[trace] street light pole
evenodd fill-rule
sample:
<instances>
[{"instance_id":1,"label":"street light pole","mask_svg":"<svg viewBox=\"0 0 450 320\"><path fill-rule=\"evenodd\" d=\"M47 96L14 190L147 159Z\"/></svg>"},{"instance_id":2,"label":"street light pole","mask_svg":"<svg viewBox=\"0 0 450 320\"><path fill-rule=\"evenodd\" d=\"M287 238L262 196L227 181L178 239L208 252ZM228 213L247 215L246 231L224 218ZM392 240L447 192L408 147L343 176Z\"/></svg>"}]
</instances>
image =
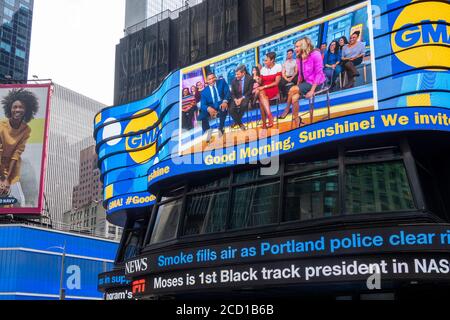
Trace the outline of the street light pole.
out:
<instances>
[{"instance_id":1,"label":"street light pole","mask_svg":"<svg viewBox=\"0 0 450 320\"><path fill-rule=\"evenodd\" d=\"M64 300L65 298L65 292L63 283L64 281L64 267L66 251L66 242L65 240L64 244L62 256L61 263L60 283L60 290L59 294L60 294L59 300Z\"/></svg>"},{"instance_id":2,"label":"street light pole","mask_svg":"<svg viewBox=\"0 0 450 320\"><path fill-rule=\"evenodd\" d=\"M64 273L65 269L64 264L65 264L66 248L66 240L64 243L64 247L57 246L46 248L49 249L58 249L62 250L61 265L60 275L59 294L59 300L65 300L65 296L64 281Z\"/></svg>"}]
</instances>

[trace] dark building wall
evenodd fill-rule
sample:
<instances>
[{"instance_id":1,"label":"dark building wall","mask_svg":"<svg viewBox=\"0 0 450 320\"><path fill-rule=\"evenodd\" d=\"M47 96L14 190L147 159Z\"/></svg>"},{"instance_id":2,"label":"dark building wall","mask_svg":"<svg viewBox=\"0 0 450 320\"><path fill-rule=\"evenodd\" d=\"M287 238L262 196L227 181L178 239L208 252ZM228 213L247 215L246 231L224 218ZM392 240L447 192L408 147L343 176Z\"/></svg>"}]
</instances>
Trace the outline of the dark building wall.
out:
<instances>
[{"instance_id":1,"label":"dark building wall","mask_svg":"<svg viewBox=\"0 0 450 320\"><path fill-rule=\"evenodd\" d=\"M144 29L123 38L117 46L116 51L115 105L122 104L141 99L151 94L159 85L164 78L172 71L217 55L295 25L346 5L356 3L361 1L336 0L207 0L202 3L180 12L176 19L165 19Z\"/></svg>"}]
</instances>

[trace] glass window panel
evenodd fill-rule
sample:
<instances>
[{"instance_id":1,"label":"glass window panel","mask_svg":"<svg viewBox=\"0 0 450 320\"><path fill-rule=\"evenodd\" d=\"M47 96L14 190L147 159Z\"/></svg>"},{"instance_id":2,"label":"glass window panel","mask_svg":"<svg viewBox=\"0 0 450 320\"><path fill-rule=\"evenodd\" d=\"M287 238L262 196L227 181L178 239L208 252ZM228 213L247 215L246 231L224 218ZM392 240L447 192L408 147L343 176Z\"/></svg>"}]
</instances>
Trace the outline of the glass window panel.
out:
<instances>
[{"instance_id":1,"label":"glass window panel","mask_svg":"<svg viewBox=\"0 0 450 320\"><path fill-rule=\"evenodd\" d=\"M263 16L264 14L263 9L262 0L247 0L243 1L239 1L239 40L243 42L248 42L261 36L264 34L264 29Z\"/></svg>"},{"instance_id":2,"label":"glass window panel","mask_svg":"<svg viewBox=\"0 0 450 320\"><path fill-rule=\"evenodd\" d=\"M157 87L161 81L162 83L170 71L169 67L170 59L170 49L169 51L170 43L170 19L165 19L159 23L159 35L158 39L159 43L158 48L158 80Z\"/></svg>"},{"instance_id":3,"label":"glass window panel","mask_svg":"<svg viewBox=\"0 0 450 320\"><path fill-rule=\"evenodd\" d=\"M182 195L183 195L184 190L184 186L179 186L181 187L170 189L172 190L167 191L162 194L160 202L162 202L170 200L172 198L178 197Z\"/></svg>"},{"instance_id":4,"label":"glass window panel","mask_svg":"<svg viewBox=\"0 0 450 320\"><path fill-rule=\"evenodd\" d=\"M12 16L13 18L14 12L14 11L6 7L4 7L4 13L6 16L11 18Z\"/></svg>"},{"instance_id":5,"label":"glass window panel","mask_svg":"<svg viewBox=\"0 0 450 320\"><path fill-rule=\"evenodd\" d=\"M233 179L233 183L242 183L251 182L257 180L261 178L266 178L269 176L267 175L263 175L264 171L261 171L265 168L258 168L256 169L248 170L240 172L235 172L234 175ZM278 174L275 175L278 176Z\"/></svg>"},{"instance_id":6,"label":"glass window panel","mask_svg":"<svg viewBox=\"0 0 450 320\"><path fill-rule=\"evenodd\" d=\"M223 187L228 186L228 184L230 179L231 178L227 175L212 182L207 184L200 184L194 185L190 188L190 192L200 192L205 191L211 189Z\"/></svg>"},{"instance_id":7,"label":"glass window panel","mask_svg":"<svg viewBox=\"0 0 450 320\"><path fill-rule=\"evenodd\" d=\"M130 232L127 237L127 239L124 246L124 251L123 260L128 260L134 258L138 253L139 249L140 231L138 232Z\"/></svg>"},{"instance_id":8,"label":"glass window panel","mask_svg":"<svg viewBox=\"0 0 450 320\"><path fill-rule=\"evenodd\" d=\"M158 66L159 62L158 55L158 49L160 49L158 45L158 25L154 24L143 31L144 36L143 45L143 56L142 69L144 76L144 90L146 95L149 95L158 85ZM134 61L131 58L130 61Z\"/></svg>"},{"instance_id":9,"label":"glass window panel","mask_svg":"<svg viewBox=\"0 0 450 320\"><path fill-rule=\"evenodd\" d=\"M11 50L11 45L8 44L4 42L1 42L0 44L0 48L6 50L4 51L10 52Z\"/></svg>"},{"instance_id":10,"label":"glass window panel","mask_svg":"<svg viewBox=\"0 0 450 320\"><path fill-rule=\"evenodd\" d=\"M188 197L186 205L186 218L183 235L191 235L211 233L220 232L225 230L226 222L226 217L228 209L228 198L229 192L225 191L216 193L197 195Z\"/></svg>"},{"instance_id":11,"label":"glass window panel","mask_svg":"<svg viewBox=\"0 0 450 320\"><path fill-rule=\"evenodd\" d=\"M306 19L307 15L306 0L285 0L286 6L286 19L287 25L296 24L297 24L301 21Z\"/></svg>"},{"instance_id":12,"label":"glass window panel","mask_svg":"<svg viewBox=\"0 0 450 320\"><path fill-rule=\"evenodd\" d=\"M286 172L307 171L313 170L327 166L337 166L338 164L338 159L334 158L332 159L328 159L316 161L304 162L298 162L294 161L286 163L286 164L285 168Z\"/></svg>"},{"instance_id":13,"label":"glass window panel","mask_svg":"<svg viewBox=\"0 0 450 320\"><path fill-rule=\"evenodd\" d=\"M18 49L16 49L15 52L16 56L21 57L19 58L25 59L26 55L25 51Z\"/></svg>"},{"instance_id":14,"label":"glass window panel","mask_svg":"<svg viewBox=\"0 0 450 320\"><path fill-rule=\"evenodd\" d=\"M231 223L231 229L239 229L249 227L263 226L273 224L277 222L279 203L279 182L264 183L266 184L253 185L236 188L233 193L233 203Z\"/></svg>"},{"instance_id":15,"label":"glass window panel","mask_svg":"<svg viewBox=\"0 0 450 320\"><path fill-rule=\"evenodd\" d=\"M323 11L323 1L321 0L308 0L308 17L311 17L320 15Z\"/></svg>"},{"instance_id":16,"label":"glass window panel","mask_svg":"<svg viewBox=\"0 0 450 320\"><path fill-rule=\"evenodd\" d=\"M373 150L351 151L346 152L346 162L348 163L364 161L374 161L386 159L391 159L397 157L401 157L402 155L401 151L396 147L391 147L387 148Z\"/></svg>"},{"instance_id":17,"label":"glass window panel","mask_svg":"<svg viewBox=\"0 0 450 320\"><path fill-rule=\"evenodd\" d=\"M207 28L207 19L205 19L207 12L206 8L207 4L205 1L199 4L190 8L190 24L191 38L190 54L191 62L195 62L199 61L206 56L207 52L207 36L206 32Z\"/></svg>"},{"instance_id":18,"label":"glass window panel","mask_svg":"<svg viewBox=\"0 0 450 320\"><path fill-rule=\"evenodd\" d=\"M264 0L264 6L265 28L265 33L268 34L281 29L284 27L284 1L276 0Z\"/></svg>"},{"instance_id":19,"label":"glass window panel","mask_svg":"<svg viewBox=\"0 0 450 320\"><path fill-rule=\"evenodd\" d=\"M224 0L217 0L213 1L208 1L208 12L207 16L208 24L208 55L214 55L222 53L224 46L224 40L225 36L224 31Z\"/></svg>"},{"instance_id":20,"label":"glass window panel","mask_svg":"<svg viewBox=\"0 0 450 320\"><path fill-rule=\"evenodd\" d=\"M238 23L239 7L238 0L225 0L225 13L224 11L225 19L225 49L231 49L235 47L239 44L239 38L238 25L240 24L240 20Z\"/></svg>"},{"instance_id":21,"label":"glass window panel","mask_svg":"<svg viewBox=\"0 0 450 320\"><path fill-rule=\"evenodd\" d=\"M176 44L178 53L178 66L183 67L189 64L191 60L190 57L190 44L191 46L190 39L190 10L185 10L180 12L179 18L177 19L177 23L178 31Z\"/></svg>"},{"instance_id":22,"label":"glass window panel","mask_svg":"<svg viewBox=\"0 0 450 320\"><path fill-rule=\"evenodd\" d=\"M175 238L177 231L180 215L180 211L182 203L181 199L162 205L158 206L158 212L154 229L152 234L151 241L152 244L157 243Z\"/></svg>"},{"instance_id":23,"label":"glass window panel","mask_svg":"<svg viewBox=\"0 0 450 320\"><path fill-rule=\"evenodd\" d=\"M294 221L299 220L303 221L335 216L339 214L338 172L335 168L331 170L325 170L301 175L287 179L285 197L286 221Z\"/></svg>"},{"instance_id":24,"label":"glass window panel","mask_svg":"<svg viewBox=\"0 0 450 320\"><path fill-rule=\"evenodd\" d=\"M325 3L325 9L329 11L340 7L350 3L354 1L352 0L326 0Z\"/></svg>"},{"instance_id":25,"label":"glass window panel","mask_svg":"<svg viewBox=\"0 0 450 320\"><path fill-rule=\"evenodd\" d=\"M346 209L349 214L356 214L376 212L382 212L412 210L415 207L405 168L402 161L371 164L346 166Z\"/></svg>"}]
</instances>

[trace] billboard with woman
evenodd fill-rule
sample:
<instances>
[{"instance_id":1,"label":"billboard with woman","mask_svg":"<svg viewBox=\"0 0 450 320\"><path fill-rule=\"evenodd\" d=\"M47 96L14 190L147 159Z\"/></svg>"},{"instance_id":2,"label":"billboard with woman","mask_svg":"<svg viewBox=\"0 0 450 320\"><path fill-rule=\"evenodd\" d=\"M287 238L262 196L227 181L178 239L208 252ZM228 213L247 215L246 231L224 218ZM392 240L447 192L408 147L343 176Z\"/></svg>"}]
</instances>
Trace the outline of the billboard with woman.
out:
<instances>
[{"instance_id":1,"label":"billboard with woman","mask_svg":"<svg viewBox=\"0 0 450 320\"><path fill-rule=\"evenodd\" d=\"M40 85L0 85L0 92L0 160L0 215L8 214L21 215L39 215L42 210L43 184L47 136L47 125L50 90L50 84Z\"/></svg>"}]
</instances>

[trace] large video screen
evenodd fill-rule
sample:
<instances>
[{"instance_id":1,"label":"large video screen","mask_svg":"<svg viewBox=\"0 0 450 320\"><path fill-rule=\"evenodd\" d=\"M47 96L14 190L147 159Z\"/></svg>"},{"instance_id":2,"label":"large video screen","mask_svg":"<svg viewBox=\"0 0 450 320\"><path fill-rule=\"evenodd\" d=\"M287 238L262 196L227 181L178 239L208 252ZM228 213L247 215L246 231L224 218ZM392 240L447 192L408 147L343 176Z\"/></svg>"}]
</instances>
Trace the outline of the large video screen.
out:
<instances>
[{"instance_id":1,"label":"large video screen","mask_svg":"<svg viewBox=\"0 0 450 320\"><path fill-rule=\"evenodd\" d=\"M180 81L181 96L179 154L184 155L229 147L241 143L247 143L329 119L375 110L373 72L374 58L371 53L372 45L368 7L364 3L300 26L181 70ZM298 49L304 41L310 45L303 50Z\"/></svg>"},{"instance_id":2,"label":"large video screen","mask_svg":"<svg viewBox=\"0 0 450 320\"><path fill-rule=\"evenodd\" d=\"M8 214L21 215L37 215L41 213L44 182L44 175L47 139L47 126L50 92L50 85L0 85L0 100L2 116L0 118L0 153L1 157L0 170L0 215Z\"/></svg>"}]
</instances>

